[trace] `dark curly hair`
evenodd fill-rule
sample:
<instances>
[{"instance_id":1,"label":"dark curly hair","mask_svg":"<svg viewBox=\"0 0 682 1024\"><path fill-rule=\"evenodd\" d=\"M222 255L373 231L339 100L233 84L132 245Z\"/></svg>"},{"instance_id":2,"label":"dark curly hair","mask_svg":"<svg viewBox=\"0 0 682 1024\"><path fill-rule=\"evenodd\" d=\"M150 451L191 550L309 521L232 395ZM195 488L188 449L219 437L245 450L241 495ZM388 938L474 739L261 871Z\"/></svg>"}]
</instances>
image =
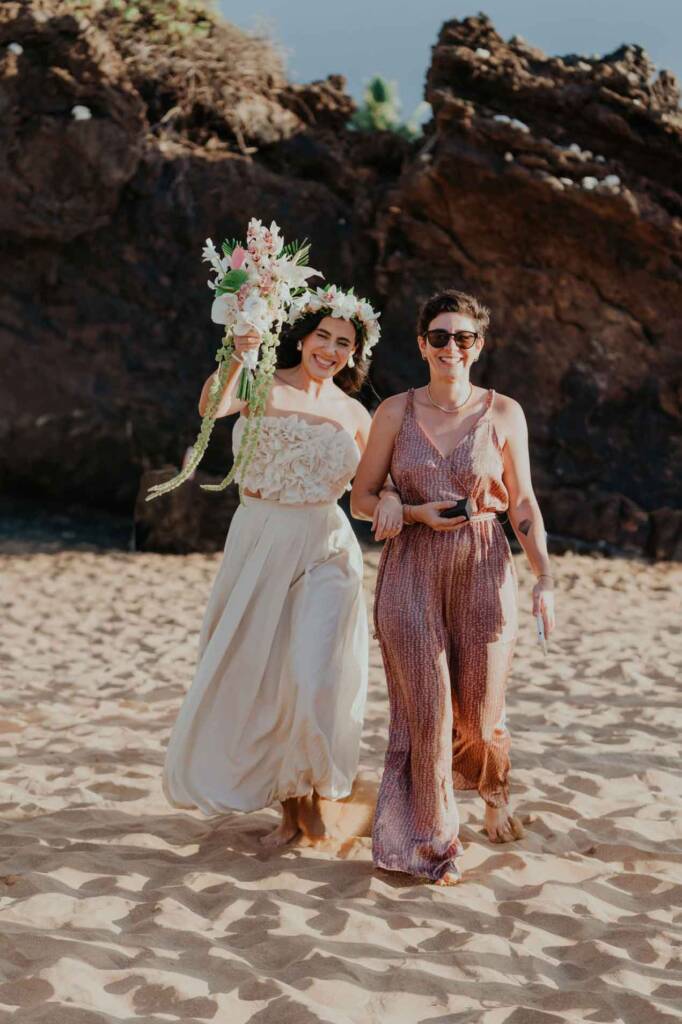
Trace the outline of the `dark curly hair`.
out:
<instances>
[{"instance_id":1,"label":"dark curly hair","mask_svg":"<svg viewBox=\"0 0 682 1024\"><path fill-rule=\"evenodd\" d=\"M293 368L301 362L301 354L296 345L313 332L330 312L323 310L317 312L304 314L292 325L285 325L280 334L280 340L277 351L277 368ZM353 368L347 365L335 376L334 380L341 389L349 395L361 390L369 369L369 364L364 354L366 337L363 328L356 321L352 321L355 330L356 346L353 354L354 362Z\"/></svg>"},{"instance_id":2,"label":"dark curly hair","mask_svg":"<svg viewBox=\"0 0 682 1024\"><path fill-rule=\"evenodd\" d=\"M490 323L490 311L475 297L469 294L452 289L445 289L431 296L420 308L417 321L417 331L420 336L424 337L432 320L442 312L453 312L468 315L477 322L480 334L485 335Z\"/></svg>"}]
</instances>

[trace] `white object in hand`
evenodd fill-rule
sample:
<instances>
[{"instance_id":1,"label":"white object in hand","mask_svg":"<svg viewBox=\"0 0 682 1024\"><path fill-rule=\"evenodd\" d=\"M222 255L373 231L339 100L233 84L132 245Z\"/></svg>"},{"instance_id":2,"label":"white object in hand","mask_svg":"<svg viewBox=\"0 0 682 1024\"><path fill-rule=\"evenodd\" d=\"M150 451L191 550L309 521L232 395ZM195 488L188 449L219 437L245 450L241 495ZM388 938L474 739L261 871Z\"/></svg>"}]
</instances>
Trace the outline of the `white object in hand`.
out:
<instances>
[{"instance_id":1,"label":"white object in hand","mask_svg":"<svg viewBox=\"0 0 682 1024\"><path fill-rule=\"evenodd\" d=\"M249 349L242 352L241 356L244 367L248 370L255 371L258 364L259 354L259 349Z\"/></svg>"},{"instance_id":2,"label":"white object in hand","mask_svg":"<svg viewBox=\"0 0 682 1024\"><path fill-rule=\"evenodd\" d=\"M538 642L542 649L543 654L547 655L547 647L544 626L543 616L539 614L535 616Z\"/></svg>"}]
</instances>

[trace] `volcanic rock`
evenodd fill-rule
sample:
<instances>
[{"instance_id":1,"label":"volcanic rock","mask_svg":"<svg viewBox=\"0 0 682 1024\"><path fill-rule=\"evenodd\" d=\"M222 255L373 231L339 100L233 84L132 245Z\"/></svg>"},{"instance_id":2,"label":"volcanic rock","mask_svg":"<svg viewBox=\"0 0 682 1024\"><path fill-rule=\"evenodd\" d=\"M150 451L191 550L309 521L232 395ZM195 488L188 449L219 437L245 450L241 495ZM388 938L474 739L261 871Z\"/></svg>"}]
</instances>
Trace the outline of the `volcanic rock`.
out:
<instances>
[{"instance_id":1,"label":"volcanic rock","mask_svg":"<svg viewBox=\"0 0 682 1024\"><path fill-rule=\"evenodd\" d=\"M476 293L492 310L492 325L476 380L520 400L529 421L533 466L539 490L548 496L559 488L561 498L544 502L548 530L591 539L645 545L648 533L640 515L623 510L679 507L682 497L682 266L680 256L682 201L682 121L677 84L667 71L654 78L651 63L638 47L625 47L601 59L551 58L521 41L504 42L485 16L444 24L434 51L426 89L435 114L422 147L429 160L414 159L406 168L383 209L378 231L382 258L376 274L384 305L382 324L391 344L378 347L375 373L380 390L393 391L423 375L413 339L406 327L419 303L438 286L458 287ZM604 513L604 493L613 494L612 512ZM588 176L596 178L596 188L585 189Z\"/></svg>"},{"instance_id":2,"label":"volcanic rock","mask_svg":"<svg viewBox=\"0 0 682 1024\"><path fill-rule=\"evenodd\" d=\"M471 290L492 309L492 326L475 380L520 400L529 421L534 476L551 533L679 558L677 515L682 505L682 260L682 122L675 76L655 70L642 49L626 46L603 58L549 57L519 39L503 40L484 16L445 23L433 51L426 92L434 117L416 144L389 132L363 133L345 128L354 106L339 75L309 85L290 85L274 48L193 7L178 36L158 17L163 3L181 9L181 0L135 0L141 20L132 25L111 4L80 5L73 0L13 0L0 6L0 169L3 294L0 322L0 485L16 496L74 501L132 514L142 474L176 462L198 428L196 402L220 338L210 320L206 270L199 257L204 238L242 237L249 216L278 220L287 238L310 238L314 264L342 286L353 285L381 308L384 340L375 353L373 383L382 396L424 381L413 328L418 304L441 285ZM222 475L230 464L229 424L220 422L202 469ZM139 528L139 541L172 547L170 524L162 540L157 525ZM152 503L175 518L174 498ZM182 534L196 537L181 514Z\"/></svg>"},{"instance_id":3,"label":"volcanic rock","mask_svg":"<svg viewBox=\"0 0 682 1024\"><path fill-rule=\"evenodd\" d=\"M0 112L0 179L4 201L0 205L0 231L15 238L49 240L62 243L107 224L118 204L122 188L134 175L142 153L146 128L144 104L131 82L124 62L109 37L91 23L67 14L45 18L40 5L5 3L0 24ZM20 41L20 55L7 46L9 40Z\"/></svg>"},{"instance_id":4,"label":"volcanic rock","mask_svg":"<svg viewBox=\"0 0 682 1024\"><path fill-rule=\"evenodd\" d=\"M363 216L373 216L372 200L364 193L356 215L351 168L332 152L335 102L346 119L353 105L336 80L289 91L272 47L218 23L208 37L169 46L155 36L131 35L107 4L96 20L63 13L68 4L44 0L0 7L0 107L8 112L4 165L0 160L0 189L4 197L1 229L3 286L0 361L4 369L0 410L0 482L8 493L86 503L118 511L132 510L142 472L174 462L194 438L199 421L195 406L204 379L212 370L221 332L209 319L208 271L199 256L205 238L242 237L249 216L278 220L288 239L310 237L317 261L333 279L368 283L375 249L366 243L356 252ZM277 150L294 133L311 138L344 179L336 188L336 170L324 180L315 161L293 174L279 173ZM218 424L205 469L223 474L230 464L229 424ZM232 100L242 87L250 105L249 126L242 131ZM69 114L76 103L90 108L93 118L77 122ZM89 150L80 133L93 133L93 163L84 159ZM31 201L20 169L31 164ZM43 114L48 91L59 113ZM214 102L213 119L208 121L202 102ZM11 40L24 50L19 56L6 47ZM368 170L362 180L378 179L380 171ZM313 131L318 113L321 119L319 138ZM262 160L247 150L257 143ZM236 72L235 54L245 59Z\"/></svg>"},{"instance_id":5,"label":"volcanic rock","mask_svg":"<svg viewBox=\"0 0 682 1024\"><path fill-rule=\"evenodd\" d=\"M149 489L172 478L178 471L178 467L169 466L143 473L134 511L134 545L137 550L150 550L166 553L213 552L223 549L229 523L239 503L238 487L231 485L224 492L212 493L202 490L201 484L217 484L221 478L198 470L192 479L160 499L146 501Z\"/></svg>"}]
</instances>

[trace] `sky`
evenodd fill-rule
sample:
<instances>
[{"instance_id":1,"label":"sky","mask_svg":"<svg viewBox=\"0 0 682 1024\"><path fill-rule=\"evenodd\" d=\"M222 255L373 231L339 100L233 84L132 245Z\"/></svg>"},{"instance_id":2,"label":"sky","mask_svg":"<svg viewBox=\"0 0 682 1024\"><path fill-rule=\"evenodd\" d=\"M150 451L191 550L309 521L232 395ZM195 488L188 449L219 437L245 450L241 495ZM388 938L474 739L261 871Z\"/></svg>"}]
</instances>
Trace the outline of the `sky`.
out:
<instances>
[{"instance_id":1,"label":"sky","mask_svg":"<svg viewBox=\"0 0 682 1024\"><path fill-rule=\"evenodd\" d=\"M468 4L453 0L248 0L217 0L224 15L239 27L249 30L265 28L268 35L284 49L290 78L297 82L309 81L339 72L347 78L349 92L360 100L367 80L377 73L398 84L404 115L408 117L422 99L425 75L430 59L431 48L444 21L477 13L482 0ZM568 53L606 54L625 42L643 45L659 68L671 69L682 79L682 0L487 0L482 6L503 38L520 35L552 56Z\"/></svg>"}]
</instances>

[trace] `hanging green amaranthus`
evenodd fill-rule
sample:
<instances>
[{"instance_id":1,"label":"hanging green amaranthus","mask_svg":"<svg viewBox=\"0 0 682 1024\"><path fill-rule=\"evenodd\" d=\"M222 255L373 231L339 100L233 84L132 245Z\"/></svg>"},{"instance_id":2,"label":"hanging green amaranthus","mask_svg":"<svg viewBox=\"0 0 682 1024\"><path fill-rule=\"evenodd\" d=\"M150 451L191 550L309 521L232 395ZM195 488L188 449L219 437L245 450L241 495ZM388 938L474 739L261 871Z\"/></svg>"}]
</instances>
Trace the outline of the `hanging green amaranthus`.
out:
<instances>
[{"instance_id":1,"label":"hanging green amaranthus","mask_svg":"<svg viewBox=\"0 0 682 1024\"><path fill-rule=\"evenodd\" d=\"M218 484L203 484L201 488L210 491L219 491L225 489L238 475L243 479L256 451L263 417L276 367L276 354L279 337L278 332L270 331L263 338L260 357L251 388L251 396L249 402L249 415L246 419L244 432L231 469L224 479Z\"/></svg>"}]
</instances>

